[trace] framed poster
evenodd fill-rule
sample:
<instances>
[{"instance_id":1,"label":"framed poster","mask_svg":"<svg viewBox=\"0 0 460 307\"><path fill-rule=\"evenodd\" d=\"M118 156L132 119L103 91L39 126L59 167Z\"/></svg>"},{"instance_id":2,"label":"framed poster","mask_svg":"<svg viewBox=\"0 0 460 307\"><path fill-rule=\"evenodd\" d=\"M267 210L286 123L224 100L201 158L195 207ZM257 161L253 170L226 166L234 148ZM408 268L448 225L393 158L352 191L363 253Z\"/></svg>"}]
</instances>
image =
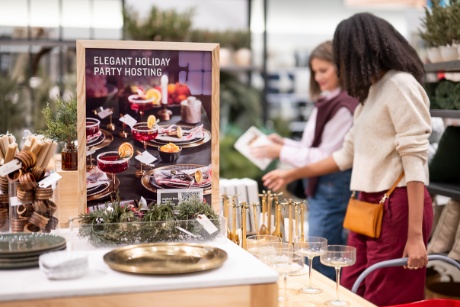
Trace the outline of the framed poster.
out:
<instances>
[{"instance_id":1,"label":"framed poster","mask_svg":"<svg viewBox=\"0 0 460 307\"><path fill-rule=\"evenodd\" d=\"M171 196L175 190L179 190L181 199L194 196L201 197L217 209L219 200L219 57L219 44L124 41L97 41L77 40L78 150L79 195L80 213L88 207L110 201L117 195L124 201L161 202L161 195Z\"/></svg>"}]
</instances>

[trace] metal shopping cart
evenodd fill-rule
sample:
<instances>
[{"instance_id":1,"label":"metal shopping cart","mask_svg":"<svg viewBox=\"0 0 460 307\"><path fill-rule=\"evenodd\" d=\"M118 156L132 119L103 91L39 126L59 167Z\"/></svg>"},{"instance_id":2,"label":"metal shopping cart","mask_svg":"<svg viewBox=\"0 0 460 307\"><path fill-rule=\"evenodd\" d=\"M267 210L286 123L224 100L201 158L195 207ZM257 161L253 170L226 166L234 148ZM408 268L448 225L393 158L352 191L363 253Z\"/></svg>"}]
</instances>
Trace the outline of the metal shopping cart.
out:
<instances>
[{"instance_id":1,"label":"metal shopping cart","mask_svg":"<svg viewBox=\"0 0 460 307\"><path fill-rule=\"evenodd\" d=\"M368 268L362 273L360 275L355 282L351 290L352 292L356 293L362 281L372 272L377 269L388 267L405 266L407 263L408 258L397 258L399 259L394 259L380 262L373 265ZM389 306L386 307L460 307L460 300L442 299L431 299L412 303ZM428 255L428 261L436 260L440 260L451 264L460 270L460 264L454 260L448 257L441 255Z\"/></svg>"}]
</instances>

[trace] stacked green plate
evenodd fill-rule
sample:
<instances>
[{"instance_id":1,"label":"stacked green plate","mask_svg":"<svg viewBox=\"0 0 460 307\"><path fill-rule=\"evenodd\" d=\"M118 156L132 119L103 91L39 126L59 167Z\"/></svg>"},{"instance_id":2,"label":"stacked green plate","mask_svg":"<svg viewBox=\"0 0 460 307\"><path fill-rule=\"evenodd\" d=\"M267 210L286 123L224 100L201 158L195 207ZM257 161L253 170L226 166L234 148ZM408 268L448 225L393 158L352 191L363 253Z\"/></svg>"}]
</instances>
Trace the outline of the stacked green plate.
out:
<instances>
[{"instance_id":1,"label":"stacked green plate","mask_svg":"<svg viewBox=\"0 0 460 307\"><path fill-rule=\"evenodd\" d=\"M65 238L56 235L43 233L9 233L5 234L0 234L0 269L12 269L34 267L38 267L38 261L40 255L48 252L66 249L66 242Z\"/></svg>"}]
</instances>

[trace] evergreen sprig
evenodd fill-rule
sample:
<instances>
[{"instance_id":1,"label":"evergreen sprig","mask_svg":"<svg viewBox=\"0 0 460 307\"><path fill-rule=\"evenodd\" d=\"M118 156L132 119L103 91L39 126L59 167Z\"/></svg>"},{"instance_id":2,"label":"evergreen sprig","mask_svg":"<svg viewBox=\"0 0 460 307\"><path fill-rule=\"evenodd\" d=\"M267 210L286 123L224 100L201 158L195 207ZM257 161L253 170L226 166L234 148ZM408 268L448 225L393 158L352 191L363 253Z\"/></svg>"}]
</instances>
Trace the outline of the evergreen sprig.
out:
<instances>
[{"instance_id":1,"label":"evergreen sprig","mask_svg":"<svg viewBox=\"0 0 460 307\"><path fill-rule=\"evenodd\" d=\"M204 215L220 230L219 217L208 204L195 199L180 202L176 207L173 203L166 203L155 205L149 205L146 210L141 210L131 205L126 206L121 204L118 196L117 199L112 203L88 213L80 214L79 219L82 225L79 230L79 237L87 237L92 244L96 246L118 245L172 241L200 241L212 239L218 235L220 231L211 234L195 220L200 214Z\"/></svg>"}]
</instances>

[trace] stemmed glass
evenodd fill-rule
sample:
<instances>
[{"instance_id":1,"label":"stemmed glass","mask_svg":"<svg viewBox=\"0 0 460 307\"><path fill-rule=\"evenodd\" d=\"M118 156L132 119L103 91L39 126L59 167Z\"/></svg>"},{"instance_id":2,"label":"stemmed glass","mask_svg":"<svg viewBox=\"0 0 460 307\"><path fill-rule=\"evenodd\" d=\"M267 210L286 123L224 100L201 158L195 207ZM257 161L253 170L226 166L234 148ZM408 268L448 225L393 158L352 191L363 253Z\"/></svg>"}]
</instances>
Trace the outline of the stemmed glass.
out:
<instances>
[{"instance_id":1,"label":"stemmed glass","mask_svg":"<svg viewBox=\"0 0 460 307\"><path fill-rule=\"evenodd\" d=\"M308 286L301 289L300 288L300 292L307 294L315 294L323 292L318 288L312 287L311 280L313 258L321 255L321 249L327 248L327 239L322 237L307 236L304 242L296 242L294 245L294 249L296 253L308 259L309 272L308 275Z\"/></svg>"},{"instance_id":2,"label":"stemmed glass","mask_svg":"<svg viewBox=\"0 0 460 307\"><path fill-rule=\"evenodd\" d=\"M267 262L272 267L283 277L284 291L283 296L278 297L278 302L285 302L288 300L287 295L287 279L288 275L294 273L298 272L302 270L304 265L304 258L298 254L295 253L291 246L290 248L278 248L268 257Z\"/></svg>"},{"instance_id":3,"label":"stemmed glass","mask_svg":"<svg viewBox=\"0 0 460 307\"><path fill-rule=\"evenodd\" d=\"M115 191L116 179L116 174L124 171L128 169L129 163L129 158L120 158L118 151L109 151L101 153L97 157L97 163L100 170L111 175L113 180L112 185L113 183L112 189L113 197L114 199L116 195Z\"/></svg>"},{"instance_id":4,"label":"stemmed glass","mask_svg":"<svg viewBox=\"0 0 460 307\"><path fill-rule=\"evenodd\" d=\"M154 98L148 98L140 96L137 94L133 94L128 97L128 99L130 106L132 110L137 112L139 116L139 121L142 121L142 118L144 114L144 111L152 109L154 106Z\"/></svg>"},{"instance_id":5,"label":"stemmed glass","mask_svg":"<svg viewBox=\"0 0 460 307\"><path fill-rule=\"evenodd\" d=\"M340 275L340 271L342 267L351 266L356 262L356 248L351 246L341 245L330 245L321 249L321 253L320 257L321 263L327 266L334 267L336 270L336 299L327 301L326 304L329 306L348 306L349 304L347 301L341 300L339 295Z\"/></svg>"},{"instance_id":6,"label":"stemmed glass","mask_svg":"<svg viewBox=\"0 0 460 307\"><path fill-rule=\"evenodd\" d=\"M144 150L147 150L147 142L154 139L158 136L159 130L158 125L155 124L152 128L149 128L147 122L139 122L132 126L132 134L133 138L143 143L144 147ZM143 175L144 175L143 167L143 163L141 163L140 173L138 170L135 174L139 177Z\"/></svg>"},{"instance_id":7,"label":"stemmed glass","mask_svg":"<svg viewBox=\"0 0 460 307\"><path fill-rule=\"evenodd\" d=\"M246 247L248 252L252 254L257 258L261 258L261 255L263 255L265 250L270 247L268 243L281 243L281 238L276 236L270 235L251 235L246 238L247 247Z\"/></svg>"}]
</instances>

